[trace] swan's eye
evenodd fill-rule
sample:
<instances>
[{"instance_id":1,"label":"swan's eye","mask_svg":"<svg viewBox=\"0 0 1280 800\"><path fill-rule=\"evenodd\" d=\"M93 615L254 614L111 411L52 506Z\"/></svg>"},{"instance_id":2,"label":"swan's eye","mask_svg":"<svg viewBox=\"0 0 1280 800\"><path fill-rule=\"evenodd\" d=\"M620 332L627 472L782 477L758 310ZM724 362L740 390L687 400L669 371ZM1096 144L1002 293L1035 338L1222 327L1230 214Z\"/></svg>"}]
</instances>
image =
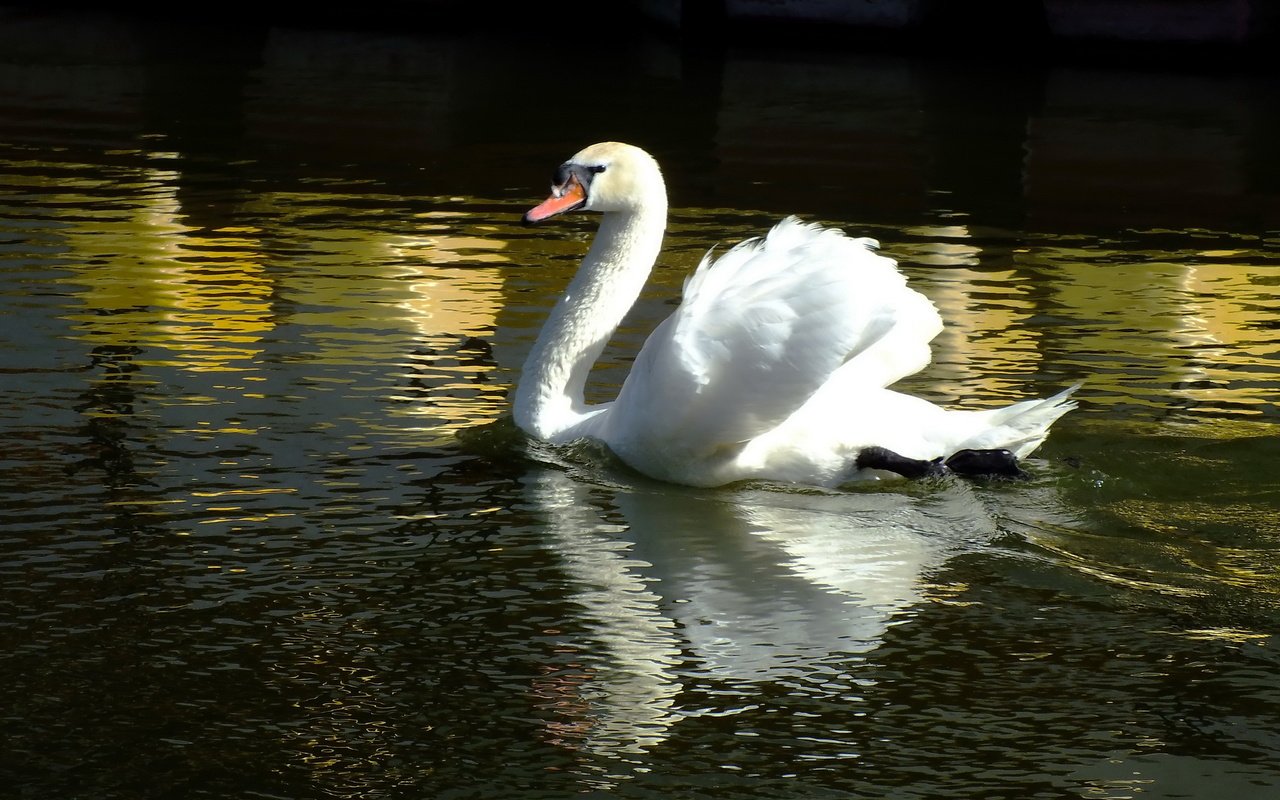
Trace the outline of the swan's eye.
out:
<instances>
[{"instance_id":1,"label":"swan's eye","mask_svg":"<svg viewBox=\"0 0 1280 800\"><path fill-rule=\"evenodd\" d=\"M606 171L606 165L592 165L587 168L590 173L594 174L598 174L602 173Z\"/></svg>"}]
</instances>

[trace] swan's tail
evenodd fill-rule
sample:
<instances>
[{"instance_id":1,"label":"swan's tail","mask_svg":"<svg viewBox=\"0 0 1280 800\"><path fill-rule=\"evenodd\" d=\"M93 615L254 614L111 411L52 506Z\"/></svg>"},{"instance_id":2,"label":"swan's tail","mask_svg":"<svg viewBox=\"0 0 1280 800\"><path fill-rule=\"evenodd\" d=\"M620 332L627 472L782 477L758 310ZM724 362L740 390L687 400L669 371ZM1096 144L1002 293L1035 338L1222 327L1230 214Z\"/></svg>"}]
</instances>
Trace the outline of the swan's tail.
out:
<instances>
[{"instance_id":1,"label":"swan's tail","mask_svg":"<svg viewBox=\"0 0 1280 800\"><path fill-rule=\"evenodd\" d=\"M1046 399L1036 399L1020 402L1007 407L977 412L985 418L983 430L965 442L959 449L1001 448L1011 450L1019 460L1030 454L1043 443L1048 434L1050 426L1066 413L1077 407L1077 403L1072 397L1082 384L1078 383Z\"/></svg>"}]
</instances>

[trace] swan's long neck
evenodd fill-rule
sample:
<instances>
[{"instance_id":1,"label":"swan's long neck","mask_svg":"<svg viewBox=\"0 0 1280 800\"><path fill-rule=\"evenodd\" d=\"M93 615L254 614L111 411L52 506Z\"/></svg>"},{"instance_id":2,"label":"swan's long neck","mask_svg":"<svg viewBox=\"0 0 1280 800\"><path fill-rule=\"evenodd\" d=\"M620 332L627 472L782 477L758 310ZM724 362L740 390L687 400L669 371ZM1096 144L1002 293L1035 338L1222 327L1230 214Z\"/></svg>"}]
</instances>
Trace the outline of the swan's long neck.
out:
<instances>
[{"instance_id":1,"label":"swan's long neck","mask_svg":"<svg viewBox=\"0 0 1280 800\"><path fill-rule=\"evenodd\" d=\"M591 367L640 293L660 250L666 219L665 196L661 202L651 202L634 211L606 213L586 257L564 293L551 312L523 368L523 374L514 399L514 415L517 425L535 437L553 441L573 438L572 428L589 412L584 401L584 388Z\"/></svg>"}]
</instances>

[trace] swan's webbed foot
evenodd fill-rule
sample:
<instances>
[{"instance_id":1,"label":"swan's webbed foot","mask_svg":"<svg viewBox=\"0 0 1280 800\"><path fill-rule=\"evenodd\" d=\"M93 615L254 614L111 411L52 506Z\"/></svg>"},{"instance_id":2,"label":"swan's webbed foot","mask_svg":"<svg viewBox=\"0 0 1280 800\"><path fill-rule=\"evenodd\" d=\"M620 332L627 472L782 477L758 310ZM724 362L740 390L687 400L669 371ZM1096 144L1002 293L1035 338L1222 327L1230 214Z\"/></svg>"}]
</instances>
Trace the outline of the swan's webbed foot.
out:
<instances>
[{"instance_id":1,"label":"swan's webbed foot","mask_svg":"<svg viewBox=\"0 0 1280 800\"><path fill-rule=\"evenodd\" d=\"M998 477L1024 479L1030 477L1019 465L1016 456L1008 449L968 449L958 451L946 460L945 465L953 473L964 476L983 477Z\"/></svg>"},{"instance_id":2,"label":"swan's webbed foot","mask_svg":"<svg viewBox=\"0 0 1280 800\"><path fill-rule=\"evenodd\" d=\"M938 458L930 460L909 458L882 447L874 446L860 450L854 465L859 469L875 469L887 471L912 479L942 476L952 474L968 477L986 477L1027 478L1027 473L1021 469L1013 453L1004 449L968 449L959 451L946 459Z\"/></svg>"},{"instance_id":3,"label":"swan's webbed foot","mask_svg":"<svg viewBox=\"0 0 1280 800\"><path fill-rule=\"evenodd\" d=\"M929 477L939 477L945 475L948 471L941 458L930 460L908 458L886 448L875 446L864 449L858 453L854 465L859 469L876 469L892 472L907 478L914 479Z\"/></svg>"}]
</instances>

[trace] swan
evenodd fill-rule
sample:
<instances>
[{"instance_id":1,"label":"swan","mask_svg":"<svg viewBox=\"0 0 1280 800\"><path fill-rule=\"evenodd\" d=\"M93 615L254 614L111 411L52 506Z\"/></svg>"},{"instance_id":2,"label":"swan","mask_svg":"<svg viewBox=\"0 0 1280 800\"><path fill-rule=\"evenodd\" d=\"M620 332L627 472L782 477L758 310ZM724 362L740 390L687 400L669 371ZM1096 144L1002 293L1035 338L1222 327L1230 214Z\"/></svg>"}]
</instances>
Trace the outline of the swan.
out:
<instances>
[{"instance_id":1,"label":"swan","mask_svg":"<svg viewBox=\"0 0 1280 800\"><path fill-rule=\"evenodd\" d=\"M638 296L660 252L667 216L666 187L657 161L641 148L614 141L587 146L555 170L550 197L523 215L525 225L578 209L601 212L600 226L580 266L549 315L526 360L513 399L513 420L528 436L558 445L586 438L601 443L632 468L661 481L707 487L749 480L832 487L860 479L962 473L1021 474L1017 462L1043 443L1051 424L1076 405L1071 396L1079 384L1050 397L987 410L952 410L886 387L929 364L930 342L943 328L934 304L908 285L893 260L877 254L878 242L787 217L761 238L746 240L714 259L709 252L685 283L681 304L646 340L613 402L586 405L583 392L591 367Z\"/></svg>"}]
</instances>

